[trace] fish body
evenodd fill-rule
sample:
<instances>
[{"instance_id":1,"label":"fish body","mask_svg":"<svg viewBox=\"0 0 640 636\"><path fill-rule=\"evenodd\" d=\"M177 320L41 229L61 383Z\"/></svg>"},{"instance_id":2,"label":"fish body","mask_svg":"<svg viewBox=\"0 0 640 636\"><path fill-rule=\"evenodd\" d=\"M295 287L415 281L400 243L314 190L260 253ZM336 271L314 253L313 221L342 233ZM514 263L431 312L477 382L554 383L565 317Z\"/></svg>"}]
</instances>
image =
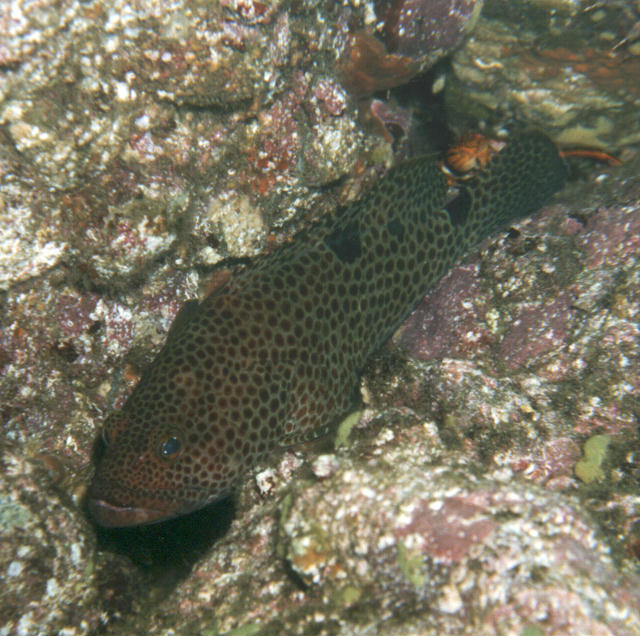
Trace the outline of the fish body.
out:
<instances>
[{"instance_id":1,"label":"fish body","mask_svg":"<svg viewBox=\"0 0 640 636\"><path fill-rule=\"evenodd\" d=\"M539 132L525 132L515 137L474 179L460 187L457 196L448 201L446 181L434 161L428 158L407 161L390 170L375 187L355 203L334 213L271 255L259 258L200 302L190 301L176 317L164 346L121 410L108 417L102 430L106 446L90 490L90 508L95 519L104 526L124 526L158 521L189 512L227 495L252 467L269 459L276 449L322 435L352 407L359 378L369 356L382 345L425 293L465 251L513 219L532 213L565 183L566 168L554 144Z\"/></svg>"}]
</instances>

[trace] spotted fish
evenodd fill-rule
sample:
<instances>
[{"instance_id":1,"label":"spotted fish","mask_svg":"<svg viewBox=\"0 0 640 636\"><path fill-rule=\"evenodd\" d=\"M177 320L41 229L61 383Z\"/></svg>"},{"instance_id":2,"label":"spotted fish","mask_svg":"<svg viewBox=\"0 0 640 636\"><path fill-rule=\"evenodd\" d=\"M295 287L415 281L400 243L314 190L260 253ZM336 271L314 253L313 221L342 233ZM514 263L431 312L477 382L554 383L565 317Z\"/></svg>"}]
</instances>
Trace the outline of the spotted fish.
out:
<instances>
[{"instance_id":1,"label":"spotted fish","mask_svg":"<svg viewBox=\"0 0 640 636\"><path fill-rule=\"evenodd\" d=\"M321 435L353 407L356 386L368 357L382 345L424 294L466 250L513 219L532 213L565 183L566 169L555 145L539 132L525 132L515 137L474 179L459 187L456 197L448 197L446 182L437 165L429 157L407 161L390 170L361 200L333 214L271 255L260 257L203 300L188 302L175 319L164 346L123 407L108 417L103 428L105 447L88 497L94 518L104 526L126 526L159 521L192 511L229 494L254 465L267 461L276 449Z\"/></svg>"}]
</instances>

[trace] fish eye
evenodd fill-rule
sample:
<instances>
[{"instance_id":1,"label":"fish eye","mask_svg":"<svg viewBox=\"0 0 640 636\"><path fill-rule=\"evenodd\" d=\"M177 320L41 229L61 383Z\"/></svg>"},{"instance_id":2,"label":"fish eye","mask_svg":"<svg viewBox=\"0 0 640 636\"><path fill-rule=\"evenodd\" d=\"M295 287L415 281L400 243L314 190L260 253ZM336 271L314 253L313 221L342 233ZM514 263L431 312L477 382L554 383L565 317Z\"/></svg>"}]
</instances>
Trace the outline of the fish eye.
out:
<instances>
[{"instance_id":1,"label":"fish eye","mask_svg":"<svg viewBox=\"0 0 640 636\"><path fill-rule=\"evenodd\" d=\"M180 438L174 434L163 440L160 445L160 456L164 459L172 459L176 457L180 452L182 448L182 442Z\"/></svg>"}]
</instances>

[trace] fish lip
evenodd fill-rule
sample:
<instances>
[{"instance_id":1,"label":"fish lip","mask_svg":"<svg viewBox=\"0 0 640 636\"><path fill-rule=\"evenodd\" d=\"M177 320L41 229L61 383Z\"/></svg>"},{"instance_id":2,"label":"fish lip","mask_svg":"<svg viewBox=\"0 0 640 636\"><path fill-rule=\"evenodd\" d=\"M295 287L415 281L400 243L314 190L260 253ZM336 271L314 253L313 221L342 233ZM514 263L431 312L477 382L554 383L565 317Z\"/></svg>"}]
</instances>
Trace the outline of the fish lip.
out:
<instances>
[{"instance_id":1,"label":"fish lip","mask_svg":"<svg viewBox=\"0 0 640 636\"><path fill-rule=\"evenodd\" d=\"M89 509L92 517L100 526L107 528L112 528L125 527L149 524L160 522L176 515L159 509L114 505L102 499L91 499L88 504Z\"/></svg>"}]
</instances>

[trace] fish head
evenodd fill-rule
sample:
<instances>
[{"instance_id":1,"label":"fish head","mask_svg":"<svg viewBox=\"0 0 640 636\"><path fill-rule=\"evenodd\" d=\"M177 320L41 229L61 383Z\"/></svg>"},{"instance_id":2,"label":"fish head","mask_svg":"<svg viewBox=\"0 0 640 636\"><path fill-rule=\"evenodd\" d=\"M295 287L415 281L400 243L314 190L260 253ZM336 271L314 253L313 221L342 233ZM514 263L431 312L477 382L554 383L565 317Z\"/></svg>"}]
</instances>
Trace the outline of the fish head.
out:
<instances>
[{"instance_id":1,"label":"fish head","mask_svg":"<svg viewBox=\"0 0 640 636\"><path fill-rule=\"evenodd\" d=\"M193 359L188 366L159 363L144 377L121 411L115 412L106 419L102 427L103 449L89 493L89 508L95 520L104 527L119 527L153 523L188 513L228 496L239 479L255 462L266 457L274 447L279 435L278 423L285 418L275 405L285 405L286 386L263 365L251 363L241 357L210 364L205 374Z\"/></svg>"},{"instance_id":2,"label":"fish head","mask_svg":"<svg viewBox=\"0 0 640 636\"><path fill-rule=\"evenodd\" d=\"M283 416L276 408L286 408L283 381L259 360L257 351L241 345L248 336L242 331L247 323L218 311L215 321L202 312L176 321L181 328L169 335L164 348L146 372L121 410L108 417L103 426L104 449L97 461L96 472L89 493L89 508L95 521L106 527L124 527L158 522L194 511L229 495L242 474L274 448Z\"/></svg>"},{"instance_id":3,"label":"fish head","mask_svg":"<svg viewBox=\"0 0 640 636\"><path fill-rule=\"evenodd\" d=\"M251 437L246 414L248 394L228 395L234 387L229 385L229 380L238 381L230 364L216 369L212 380L201 378L197 368L188 369L158 366L138 386L121 411L115 412L106 419L102 429L103 447L89 495L89 507L98 524L108 527L130 526L161 521L193 511L230 494L234 482L252 459ZM245 390L253 376L239 376L245 381L238 390Z\"/></svg>"},{"instance_id":4,"label":"fish head","mask_svg":"<svg viewBox=\"0 0 640 636\"><path fill-rule=\"evenodd\" d=\"M216 455L205 459L193 436L189 437L184 425L165 420L153 423L145 423L125 412L111 415L105 422L102 434L104 447L89 494L89 507L92 515L99 524L106 527L121 527L159 522L198 509L224 493L212 488L213 474L222 477L226 467L216 465ZM201 481L199 474L210 470L209 478Z\"/></svg>"}]
</instances>

